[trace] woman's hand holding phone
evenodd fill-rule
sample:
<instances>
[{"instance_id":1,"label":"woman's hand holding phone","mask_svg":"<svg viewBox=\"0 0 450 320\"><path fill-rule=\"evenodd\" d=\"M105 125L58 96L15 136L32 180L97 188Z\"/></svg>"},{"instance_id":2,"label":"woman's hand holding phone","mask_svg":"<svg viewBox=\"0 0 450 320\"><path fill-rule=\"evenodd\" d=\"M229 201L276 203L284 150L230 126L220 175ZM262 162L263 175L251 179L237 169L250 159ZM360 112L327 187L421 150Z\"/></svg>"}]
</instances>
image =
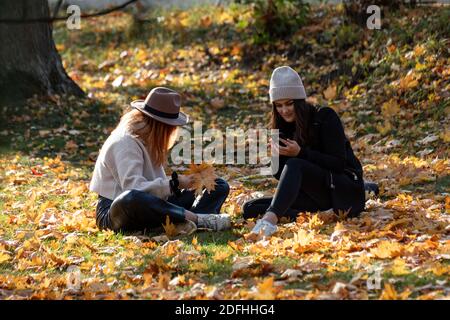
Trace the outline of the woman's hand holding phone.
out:
<instances>
[{"instance_id":1,"label":"woman's hand holding phone","mask_svg":"<svg viewBox=\"0 0 450 320\"><path fill-rule=\"evenodd\" d=\"M300 152L301 148L295 140L287 139L280 138L280 144L278 147L278 151L280 155L291 157L296 157ZM286 146L282 146L281 144L282 143Z\"/></svg>"}]
</instances>

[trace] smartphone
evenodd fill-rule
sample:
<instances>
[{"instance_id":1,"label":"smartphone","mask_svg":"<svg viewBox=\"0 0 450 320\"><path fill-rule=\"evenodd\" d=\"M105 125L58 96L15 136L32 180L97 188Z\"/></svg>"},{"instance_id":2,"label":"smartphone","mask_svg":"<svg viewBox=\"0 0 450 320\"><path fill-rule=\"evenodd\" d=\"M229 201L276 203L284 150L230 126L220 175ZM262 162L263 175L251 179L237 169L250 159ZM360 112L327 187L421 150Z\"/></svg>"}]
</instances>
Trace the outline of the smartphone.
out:
<instances>
[{"instance_id":1,"label":"smartphone","mask_svg":"<svg viewBox=\"0 0 450 320\"><path fill-rule=\"evenodd\" d=\"M287 138L287 136L282 132L279 133L279 138L284 139L286 140ZM286 146L280 139L279 141L279 145L283 147L287 147Z\"/></svg>"}]
</instances>

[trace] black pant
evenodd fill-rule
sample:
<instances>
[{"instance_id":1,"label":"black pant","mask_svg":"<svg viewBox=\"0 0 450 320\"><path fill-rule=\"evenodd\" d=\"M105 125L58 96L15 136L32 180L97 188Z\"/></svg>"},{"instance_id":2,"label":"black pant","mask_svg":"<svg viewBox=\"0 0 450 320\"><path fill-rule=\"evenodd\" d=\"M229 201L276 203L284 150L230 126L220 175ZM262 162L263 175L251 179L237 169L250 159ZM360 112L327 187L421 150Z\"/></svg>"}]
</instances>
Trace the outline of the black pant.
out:
<instances>
[{"instance_id":1,"label":"black pant","mask_svg":"<svg viewBox=\"0 0 450 320\"><path fill-rule=\"evenodd\" d=\"M213 213L218 214L223 204L229 193L229 185L225 180L218 178L216 182L215 190L208 192L204 190L202 195L196 200L194 191L186 190L182 190L182 194L178 197L173 195L169 197L167 201L159 198L149 193L136 190L128 190L119 195L114 201L101 196L99 196L96 213L96 220L97 226L101 229L110 229L116 231L133 231L150 229L158 227L165 223L167 215L172 223L185 222L185 208L196 213L209 214Z\"/></svg>"},{"instance_id":2,"label":"black pant","mask_svg":"<svg viewBox=\"0 0 450 320\"><path fill-rule=\"evenodd\" d=\"M295 158L290 158L286 163L282 171L274 197L267 197L251 200L245 203L243 207L243 215L246 219L256 217L263 214L268 210L276 214L278 218L287 217L291 219L295 219L298 213L307 211L312 212L327 210L332 207L330 190L327 183L328 176L328 172L320 167L306 160Z\"/></svg>"}]
</instances>

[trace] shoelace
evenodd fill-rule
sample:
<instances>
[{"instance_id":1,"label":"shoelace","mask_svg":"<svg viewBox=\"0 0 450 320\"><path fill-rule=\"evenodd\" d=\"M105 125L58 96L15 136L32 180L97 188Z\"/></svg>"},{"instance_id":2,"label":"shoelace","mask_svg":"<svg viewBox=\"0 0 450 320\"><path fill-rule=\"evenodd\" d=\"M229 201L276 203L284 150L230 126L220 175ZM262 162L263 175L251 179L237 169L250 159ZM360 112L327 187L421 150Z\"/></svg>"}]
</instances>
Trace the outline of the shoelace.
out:
<instances>
[{"instance_id":1,"label":"shoelace","mask_svg":"<svg viewBox=\"0 0 450 320\"><path fill-rule=\"evenodd\" d=\"M211 216L207 217L201 217L199 220L199 224L198 222L199 227L210 228L208 229L213 229L217 228L217 218L214 216Z\"/></svg>"}]
</instances>

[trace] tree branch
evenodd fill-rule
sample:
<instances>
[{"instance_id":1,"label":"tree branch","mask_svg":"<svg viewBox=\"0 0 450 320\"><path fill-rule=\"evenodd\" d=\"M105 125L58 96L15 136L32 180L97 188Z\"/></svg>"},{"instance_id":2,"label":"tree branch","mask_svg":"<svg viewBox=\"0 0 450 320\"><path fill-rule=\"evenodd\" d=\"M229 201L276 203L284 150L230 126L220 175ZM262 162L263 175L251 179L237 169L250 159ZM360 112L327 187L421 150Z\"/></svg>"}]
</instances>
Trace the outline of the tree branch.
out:
<instances>
[{"instance_id":1,"label":"tree branch","mask_svg":"<svg viewBox=\"0 0 450 320\"><path fill-rule=\"evenodd\" d=\"M48 17L28 19L0 19L0 23L16 24L29 23L51 23L55 21L66 21L70 16L70 15L62 17ZM101 11L96 13L88 14L84 14L80 15L80 18L89 18L96 17L108 14L118 10L120 10L137 1L138 0L129 0L121 5Z\"/></svg>"},{"instance_id":2,"label":"tree branch","mask_svg":"<svg viewBox=\"0 0 450 320\"><path fill-rule=\"evenodd\" d=\"M55 7L54 10L53 15L52 13L52 18L58 17L57 16L57 15L59 11L62 4L63 0L58 0L58 2Z\"/></svg>"}]
</instances>

